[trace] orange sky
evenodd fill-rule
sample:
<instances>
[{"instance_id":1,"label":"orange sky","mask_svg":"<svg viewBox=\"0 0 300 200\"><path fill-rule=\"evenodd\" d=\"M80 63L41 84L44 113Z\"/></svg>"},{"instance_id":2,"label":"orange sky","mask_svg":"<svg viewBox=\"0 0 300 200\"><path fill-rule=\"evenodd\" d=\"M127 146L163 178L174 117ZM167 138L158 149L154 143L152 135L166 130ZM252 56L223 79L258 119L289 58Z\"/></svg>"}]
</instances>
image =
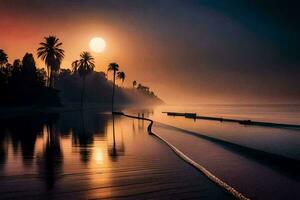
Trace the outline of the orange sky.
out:
<instances>
[{"instance_id":1,"label":"orange sky","mask_svg":"<svg viewBox=\"0 0 300 200\"><path fill-rule=\"evenodd\" d=\"M82 51L90 51L94 57L96 62L96 71L106 71L107 65L111 62L117 62L126 74L126 80L124 85L128 87L132 87L132 81L135 80L150 87L160 96L165 99L168 99L166 95L168 88L157 82L157 77L161 72L157 71L153 74L152 65L161 65L159 58L155 55L160 54L161 57L166 52L160 52L161 48L158 41L148 38L147 47L143 47L144 35L138 35L137 30L131 29L124 31L120 25L111 24L102 22L95 22L92 16L89 20L77 18L63 20L59 22L50 20L45 22L44 19L37 19L30 16L20 16L5 12L0 15L4 16L1 26L2 31L0 32L1 46L9 56L9 62L13 62L13 59L22 58L26 52L30 52L34 54L38 67L45 67L44 63L36 57L36 50L39 46L39 42L42 42L44 36L55 35L63 42L63 48L65 51L65 57L62 63L62 68L70 68L72 62L77 59ZM96 53L92 52L89 46L89 41L96 36L104 38L107 44L105 51L101 53ZM135 34L137 37L132 38Z\"/></svg>"},{"instance_id":2,"label":"orange sky","mask_svg":"<svg viewBox=\"0 0 300 200\"><path fill-rule=\"evenodd\" d=\"M2 0L0 7L0 48L7 52L10 62L17 58L22 58L27 51L36 55L36 50L44 36L55 35L62 41L65 52L65 58L62 64L62 68L68 68L82 51L89 51L89 40L96 36L104 38L108 44L106 50L101 54L91 53L96 58L96 71L106 71L106 66L111 62L117 62L127 75L125 86L131 87L133 79L150 87L159 96L168 103L282 103L288 102L300 103L299 88L290 89L297 84L299 71L298 64L290 60L282 60L280 56L285 54L281 47L268 40L272 37L259 36L236 19L228 16L224 13L208 8L195 6L192 2L180 1L153 1L145 3L138 1L131 1L125 4L121 1L116 0L112 1L107 0L99 1L92 0L86 1L48 1ZM267 32L285 35L276 31L284 29L273 30L261 19ZM44 63L36 59L38 66L43 67Z\"/></svg>"},{"instance_id":3,"label":"orange sky","mask_svg":"<svg viewBox=\"0 0 300 200\"><path fill-rule=\"evenodd\" d=\"M82 51L90 51L94 57L96 62L96 71L105 71L108 64L114 61L119 63L123 70L127 71L129 67L130 62L124 60L120 51L121 47L120 45L127 41L121 41L122 36L118 35L118 33L103 24L97 24L89 23L84 25L78 22L62 23L61 24L48 22L45 24L31 20L33 19L15 16L12 18L8 15L3 14L8 18L4 18L5 24L1 24L6 28L0 32L1 44L1 48L3 48L9 56L9 61L12 62L17 58L22 58L26 52L30 52L34 54L36 59L37 65L40 67L45 67L44 62L36 58L36 50L39 46L39 42L42 42L44 36L55 35L63 42L63 48L65 51L65 57L62 63L62 68L70 68L72 62L77 59ZM89 47L89 42L95 36L102 37L106 40L107 46L104 52L100 53L93 53ZM62 30L56 30L58 26ZM126 74L130 79L130 73Z\"/></svg>"}]
</instances>

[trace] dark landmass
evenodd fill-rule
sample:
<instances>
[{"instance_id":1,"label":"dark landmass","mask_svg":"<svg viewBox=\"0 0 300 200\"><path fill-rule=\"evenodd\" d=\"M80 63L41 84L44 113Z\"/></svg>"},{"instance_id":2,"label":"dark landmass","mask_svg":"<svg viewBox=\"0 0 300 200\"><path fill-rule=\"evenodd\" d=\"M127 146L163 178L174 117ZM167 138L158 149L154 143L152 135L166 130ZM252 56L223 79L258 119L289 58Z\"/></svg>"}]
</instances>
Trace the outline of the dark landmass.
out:
<instances>
[{"instance_id":1,"label":"dark landmass","mask_svg":"<svg viewBox=\"0 0 300 200\"><path fill-rule=\"evenodd\" d=\"M0 65L0 90L1 94L0 103L0 115L12 115L33 112L53 112L82 109L82 105L80 105L82 92L82 77L77 73L68 69L61 69L53 74L53 85L49 86L46 70L37 68L32 54L26 53L22 60L16 59L12 64L8 63ZM109 106L111 103L113 82L109 80L104 72L99 72L93 71L85 77L85 88L84 103L83 107L86 108ZM137 84L130 88L124 88L116 85L115 98L115 106L121 106L133 104L151 105L164 103L160 98L159 98L147 87L141 84Z\"/></svg>"}]
</instances>

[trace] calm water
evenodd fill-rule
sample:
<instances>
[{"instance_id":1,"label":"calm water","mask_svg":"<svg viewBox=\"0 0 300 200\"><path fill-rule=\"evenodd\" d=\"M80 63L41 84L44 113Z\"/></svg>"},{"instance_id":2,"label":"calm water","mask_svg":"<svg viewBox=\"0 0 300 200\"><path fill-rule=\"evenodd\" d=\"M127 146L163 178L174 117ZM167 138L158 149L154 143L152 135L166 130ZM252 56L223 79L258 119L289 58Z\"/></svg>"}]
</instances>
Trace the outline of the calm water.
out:
<instances>
[{"instance_id":1,"label":"calm water","mask_svg":"<svg viewBox=\"0 0 300 200\"><path fill-rule=\"evenodd\" d=\"M182 117L172 117L162 113L163 111L184 112L191 112L196 113L199 115L225 117L239 119L247 119L271 122L296 124L300 124L300 105L297 106L293 105L270 106L254 105L245 106L215 105L204 105L200 106L162 106L150 109L128 109L128 113L136 114L140 112L144 112L146 116L158 122L170 125L187 130L198 132L205 135L241 145L290 157L300 160L300 129L289 129L255 126L250 126L233 123L204 120L196 120L196 121Z\"/></svg>"},{"instance_id":2,"label":"calm water","mask_svg":"<svg viewBox=\"0 0 300 200\"><path fill-rule=\"evenodd\" d=\"M271 106L254 105L242 106L231 106L227 105L211 106L164 106L142 111L149 117L160 123L155 123L153 130L200 164L247 196L256 199L300 199L300 175L299 171L300 153L300 129L295 129L277 128L257 126L247 126L236 123L232 123L203 120L197 120L187 119L183 117L173 117L161 113L162 111L185 112L195 112L200 115L211 116L216 116L240 119L247 119L283 123L300 124L300 106L291 105ZM293 162L286 162L286 160L280 158L292 158ZM267 156L261 156L261 152L268 152ZM136 113L140 110L130 110L128 112ZM274 157L268 155L279 155Z\"/></svg>"},{"instance_id":3,"label":"calm water","mask_svg":"<svg viewBox=\"0 0 300 200\"><path fill-rule=\"evenodd\" d=\"M168 147L146 132L147 123L146 122L118 116L113 117L109 114L102 111L90 111L85 113L77 112L70 112L57 115L22 117L0 121L0 199L117 199L121 198L130 199L231 199L228 195L193 168L178 158Z\"/></svg>"},{"instance_id":4,"label":"calm water","mask_svg":"<svg viewBox=\"0 0 300 200\"><path fill-rule=\"evenodd\" d=\"M300 105L259 105L252 104L248 105L200 105L170 106L159 106L154 109L158 111L163 111L174 110L178 112L189 112L198 113L199 115L210 116L222 117L226 118L247 119L262 121L293 124L300 124ZM158 114L158 112L155 113Z\"/></svg>"},{"instance_id":5,"label":"calm water","mask_svg":"<svg viewBox=\"0 0 300 200\"><path fill-rule=\"evenodd\" d=\"M103 109L83 112L68 112L54 115L23 117L1 120L0 125L0 199L43 199L47 198L60 199L109 199L113 198L140 199L225 199L231 198L200 173L177 157L165 144L147 134L146 130L148 123L141 121L119 116L113 117ZM161 113L163 111L186 112L195 112L202 115L276 122L300 124L300 106L264 106L260 105L234 106L223 105L213 106L163 106L152 108L122 109L127 113L136 115L140 113L155 120L153 131L163 137L190 157L246 196L255 199L300 199L300 174L299 170L300 150L300 130L254 126L248 126L232 123L202 120L193 120L180 117L171 117ZM282 158L290 158L291 162L287 162ZM268 156L259 152L267 152Z\"/></svg>"}]
</instances>

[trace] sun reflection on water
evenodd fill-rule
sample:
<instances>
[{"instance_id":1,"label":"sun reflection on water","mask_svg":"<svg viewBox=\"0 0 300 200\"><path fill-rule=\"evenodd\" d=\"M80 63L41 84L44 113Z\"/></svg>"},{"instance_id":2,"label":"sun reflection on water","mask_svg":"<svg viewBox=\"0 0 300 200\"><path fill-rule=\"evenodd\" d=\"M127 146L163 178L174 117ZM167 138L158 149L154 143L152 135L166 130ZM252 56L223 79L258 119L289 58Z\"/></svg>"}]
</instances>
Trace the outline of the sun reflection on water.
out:
<instances>
[{"instance_id":1,"label":"sun reflection on water","mask_svg":"<svg viewBox=\"0 0 300 200\"><path fill-rule=\"evenodd\" d=\"M96 163L101 164L103 164L103 154L102 149L101 149L98 147L97 146L94 150L94 154L93 157L96 162Z\"/></svg>"}]
</instances>

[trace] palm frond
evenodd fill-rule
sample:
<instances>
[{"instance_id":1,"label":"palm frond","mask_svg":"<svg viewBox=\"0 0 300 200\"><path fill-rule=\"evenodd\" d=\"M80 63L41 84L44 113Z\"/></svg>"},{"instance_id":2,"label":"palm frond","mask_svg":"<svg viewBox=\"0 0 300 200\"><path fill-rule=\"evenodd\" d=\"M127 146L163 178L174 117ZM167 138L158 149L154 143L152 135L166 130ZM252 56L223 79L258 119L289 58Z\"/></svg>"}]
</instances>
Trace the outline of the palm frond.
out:
<instances>
[{"instance_id":1,"label":"palm frond","mask_svg":"<svg viewBox=\"0 0 300 200\"><path fill-rule=\"evenodd\" d=\"M80 54L80 58L77 62L77 72L78 72L80 76L85 76L93 71L95 67L94 60L94 59L90 53L88 52L83 52ZM75 63L74 64L75 66Z\"/></svg>"},{"instance_id":2,"label":"palm frond","mask_svg":"<svg viewBox=\"0 0 300 200\"><path fill-rule=\"evenodd\" d=\"M117 73L117 78L121 80L122 80L123 83L126 77L125 73L122 71L121 71Z\"/></svg>"},{"instance_id":3,"label":"palm frond","mask_svg":"<svg viewBox=\"0 0 300 200\"><path fill-rule=\"evenodd\" d=\"M119 69L119 65L116 63L110 63L108 66L107 72L108 71L118 71Z\"/></svg>"}]
</instances>

